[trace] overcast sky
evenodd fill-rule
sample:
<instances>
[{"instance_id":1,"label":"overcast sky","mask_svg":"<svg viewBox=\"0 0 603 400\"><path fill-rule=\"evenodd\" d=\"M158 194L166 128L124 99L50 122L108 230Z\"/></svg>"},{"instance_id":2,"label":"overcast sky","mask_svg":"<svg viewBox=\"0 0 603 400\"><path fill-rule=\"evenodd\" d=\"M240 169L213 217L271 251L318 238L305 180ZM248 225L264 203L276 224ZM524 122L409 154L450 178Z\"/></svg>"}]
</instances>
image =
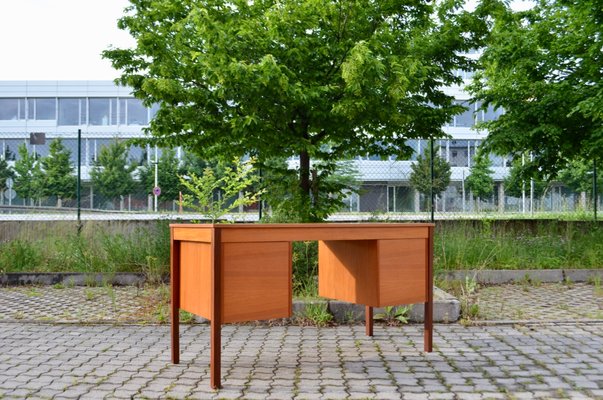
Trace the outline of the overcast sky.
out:
<instances>
[{"instance_id":1,"label":"overcast sky","mask_svg":"<svg viewBox=\"0 0 603 400\"><path fill-rule=\"evenodd\" d=\"M128 0L0 0L0 80L110 80L118 77L118 72L113 69L108 61L101 58L100 53L111 45L118 47L129 47L133 45L133 40L127 33L118 29L116 24L124 9L128 4ZM519 8L525 8L527 0L517 0Z\"/></svg>"},{"instance_id":2,"label":"overcast sky","mask_svg":"<svg viewBox=\"0 0 603 400\"><path fill-rule=\"evenodd\" d=\"M100 53L111 44L117 47L130 47L133 41L127 33L118 29L116 24L124 9L128 4L128 0L0 0L0 80L79 80L114 79L119 76L107 60L101 58Z\"/></svg>"}]
</instances>

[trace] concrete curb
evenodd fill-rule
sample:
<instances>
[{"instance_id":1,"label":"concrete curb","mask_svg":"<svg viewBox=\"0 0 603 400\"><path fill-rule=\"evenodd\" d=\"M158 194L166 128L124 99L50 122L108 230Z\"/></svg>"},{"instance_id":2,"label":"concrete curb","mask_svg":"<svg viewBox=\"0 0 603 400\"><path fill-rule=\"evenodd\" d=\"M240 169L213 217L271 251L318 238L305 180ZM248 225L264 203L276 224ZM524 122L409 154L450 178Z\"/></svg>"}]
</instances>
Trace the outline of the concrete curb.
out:
<instances>
[{"instance_id":1,"label":"concrete curb","mask_svg":"<svg viewBox=\"0 0 603 400\"><path fill-rule=\"evenodd\" d=\"M442 272L436 275L439 279L456 280L474 279L481 284L502 284L522 282L528 280L533 282L548 283L562 282L568 280L574 282L586 282L597 277L603 280L603 269L546 269L544 270L476 270L456 271Z\"/></svg>"},{"instance_id":2,"label":"concrete curb","mask_svg":"<svg viewBox=\"0 0 603 400\"><path fill-rule=\"evenodd\" d=\"M450 280L462 280L475 278L478 283L487 284L499 284L523 282L527 279L543 283L560 282L567 280L574 282L587 282L597 277L603 280L603 268L601 269L554 269L532 270L467 270L443 272L436 273L438 278ZM0 274L0 285L5 286L32 285L49 285L60 284L76 286L82 286L110 284L119 286L138 285L144 284L147 280L144 273L84 273L54 272L52 273L10 273Z\"/></svg>"},{"instance_id":3,"label":"concrete curb","mask_svg":"<svg viewBox=\"0 0 603 400\"><path fill-rule=\"evenodd\" d=\"M333 322L340 323L354 323L364 321L365 315L365 306L340 301L323 299L309 301L299 300L294 300L292 306L293 317L284 319L285 322L292 323L299 319L303 319L306 307L311 304L324 304L328 313L333 316ZM438 323L452 323L457 321L460 317L460 303L456 298L434 286L434 297L433 320ZM411 304L408 316L410 322L419 323L424 322L424 303ZM195 316L196 323L206 323L209 321L204 318ZM374 315L384 312L384 308L374 308Z\"/></svg>"},{"instance_id":4,"label":"concrete curb","mask_svg":"<svg viewBox=\"0 0 603 400\"><path fill-rule=\"evenodd\" d=\"M141 273L88 273L65 273L60 272L56 273L9 273L0 275L0 285L5 286L34 285L49 285L62 284L66 286L100 286L105 284L109 284L119 286L128 286L141 285L146 282L146 276Z\"/></svg>"}]
</instances>

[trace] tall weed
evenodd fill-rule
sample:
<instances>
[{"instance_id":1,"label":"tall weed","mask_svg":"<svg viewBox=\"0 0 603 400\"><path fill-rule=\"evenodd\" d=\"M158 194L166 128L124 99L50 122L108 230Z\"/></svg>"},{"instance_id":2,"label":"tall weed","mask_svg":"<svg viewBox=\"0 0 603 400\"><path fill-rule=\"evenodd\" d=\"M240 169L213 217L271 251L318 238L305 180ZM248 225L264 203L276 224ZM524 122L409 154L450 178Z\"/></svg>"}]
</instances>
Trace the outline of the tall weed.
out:
<instances>
[{"instance_id":1,"label":"tall weed","mask_svg":"<svg viewBox=\"0 0 603 400\"><path fill-rule=\"evenodd\" d=\"M40 239L18 239L0 244L0 272L78 272L85 273L144 272L148 270L149 260L153 259L153 274L164 275L169 272L169 228L167 223L161 222L155 227L137 229L127 234L114 234L101 229L83 231L80 236L73 232L48 232L44 235L34 237Z\"/></svg>"}]
</instances>

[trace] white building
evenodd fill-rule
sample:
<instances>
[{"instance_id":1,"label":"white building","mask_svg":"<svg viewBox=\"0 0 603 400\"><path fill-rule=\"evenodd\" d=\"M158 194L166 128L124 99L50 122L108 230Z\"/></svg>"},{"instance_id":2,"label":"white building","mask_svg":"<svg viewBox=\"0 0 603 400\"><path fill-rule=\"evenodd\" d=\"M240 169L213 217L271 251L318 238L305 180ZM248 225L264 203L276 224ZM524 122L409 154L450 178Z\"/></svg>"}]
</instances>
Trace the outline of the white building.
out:
<instances>
[{"instance_id":1,"label":"white building","mask_svg":"<svg viewBox=\"0 0 603 400\"><path fill-rule=\"evenodd\" d=\"M65 145L72 150L72 158L76 161L78 128L82 130L82 174L84 181L88 179L88 171L100 149L115 138L123 139L141 137L143 128L147 126L157 109L144 107L141 102L133 97L128 88L120 87L109 81L0 81L0 150L6 159L15 160L19 144L26 143L29 150L44 156L48 153L48 145L30 144L31 133L44 132L47 142L57 137L63 138ZM363 185L362 193L349 199L349 211L364 212L379 211L402 212L414 212L419 210L419 198L408 182L413 160L381 160L370 155L354 160ZM462 181L468 176L475 149L485 137L485 133L472 129L476 122L496 118L495 112L475 111L477 105L468 103L468 95L457 86L448 89L458 102L468 105L471 109L453 119L444 129L451 139L437 140L440 153L452 166L452 184L439 201L438 211L467 211L471 206ZM500 183L508 171L505 159L493 157L494 179ZM148 163L154 155L153 149L131 148L131 158ZM408 143L416 150L414 158L429 144L427 140L412 140ZM502 193L502 186L498 185L491 207L503 207L497 199Z\"/></svg>"}]
</instances>

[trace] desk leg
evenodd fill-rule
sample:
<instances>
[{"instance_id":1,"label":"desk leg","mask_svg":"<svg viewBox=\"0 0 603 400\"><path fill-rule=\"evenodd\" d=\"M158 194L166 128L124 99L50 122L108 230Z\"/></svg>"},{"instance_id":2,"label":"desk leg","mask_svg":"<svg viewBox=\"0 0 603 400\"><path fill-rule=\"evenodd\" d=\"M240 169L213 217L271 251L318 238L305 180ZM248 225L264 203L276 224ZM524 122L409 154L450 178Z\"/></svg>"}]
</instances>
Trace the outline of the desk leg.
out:
<instances>
[{"instance_id":1,"label":"desk leg","mask_svg":"<svg viewBox=\"0 0 603 400\"><path fill-rule=\"evenodd\" d=\"M373 307L371 306L365 306L365 327L366 335L372 337L373 335Z\"/></svg>"},{"instance_id":2,"label":"desk leg","mask_svg":"<svg viewBox=\"0 0 603 400\"><path fill-rule=\"evenodd\" d=\"M213 389L221 389L221 325L219 321L211 320L211 349L210 372L210 384Z\"/></svg>"},{"instance_id":3,"label":"desk leg","mask_svg":"<svg viewBox=\"0 0 603 400\"><path fill-rule=\"evenodd\" d=\"M217 389L221 388L221 333L222 315L221 292L221 233L220 229L214 229L212 241L212 279L211 286L211 331L210 344L211 348L210 361L210 384L213 389Z\"/></svg>"},{"instance_id":4,"label":"desk leg","mask_svg":"<svg viewBox=\"0 0 603 400\"><path fill-rule=\"evenodd\" d=\"M430 226L429 231L427 260L426 283L427 301L425 302L424 319L424 352L432 352L433 344L433 244L434 228Z\"/></svg>"},{"instance_id":5,"label":"desk leg","mask_svg":"<svg viewBox=\"0 0 603 400\"><path fill-rule=\"evenodd\" d=\"M180 298L180 241L171 240L171 263L170 268L171 298L171 359L173 364L179 364L179 320Z\"/></svg>"}]
</instances>

